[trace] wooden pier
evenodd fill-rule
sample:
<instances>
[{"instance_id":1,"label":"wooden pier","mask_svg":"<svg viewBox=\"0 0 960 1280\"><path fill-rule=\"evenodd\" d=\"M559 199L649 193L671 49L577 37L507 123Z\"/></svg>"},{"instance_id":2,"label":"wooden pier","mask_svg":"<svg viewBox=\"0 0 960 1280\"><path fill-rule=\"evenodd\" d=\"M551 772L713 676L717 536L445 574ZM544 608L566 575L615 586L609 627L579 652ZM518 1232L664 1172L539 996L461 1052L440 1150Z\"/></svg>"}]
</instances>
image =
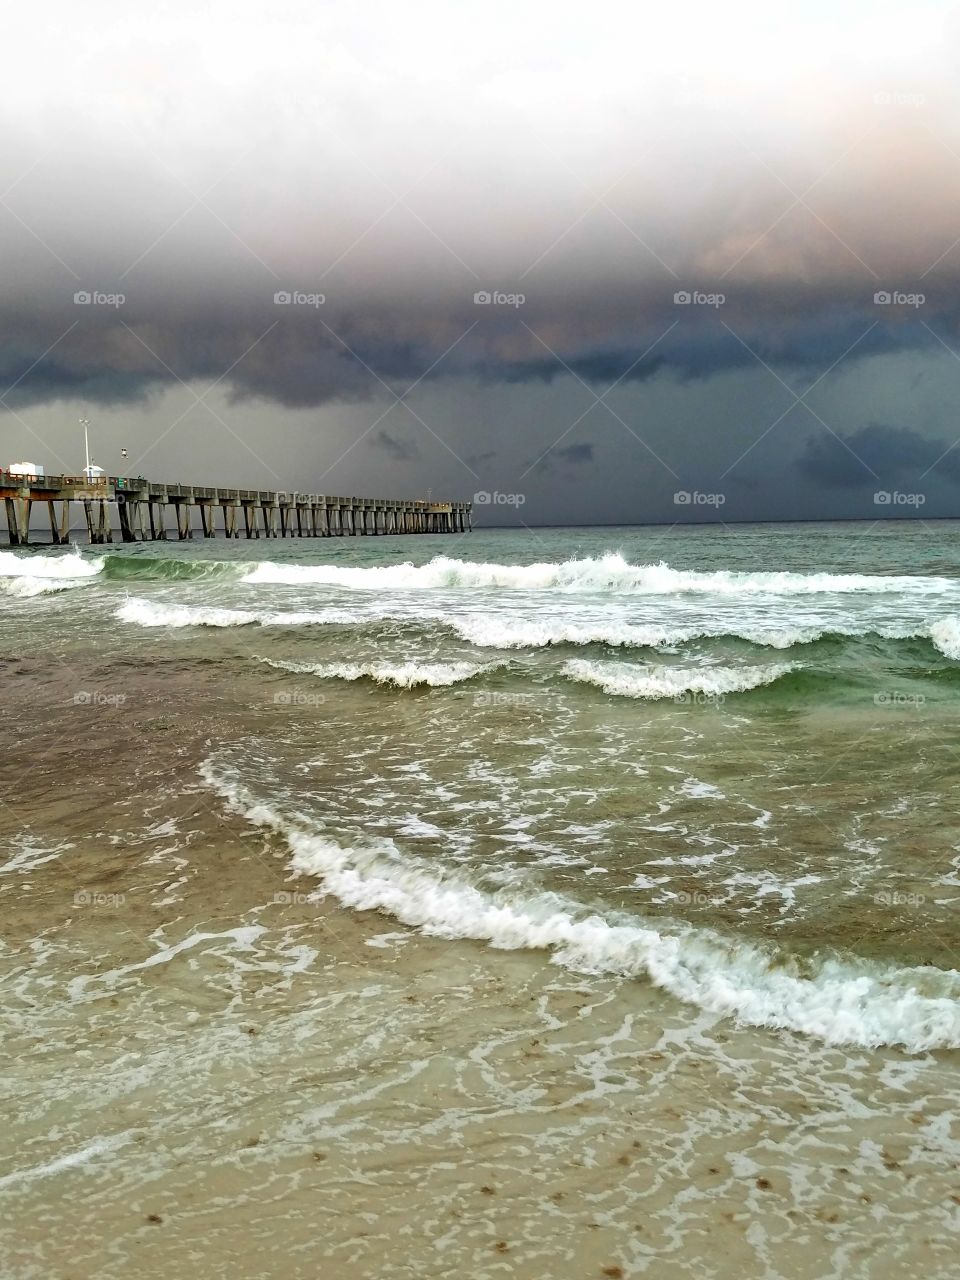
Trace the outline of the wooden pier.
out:
<instances>
[{"instance_id":1,"label":"wooden pier","mask_svg":"<svg viewBox=\"0 0 960 1280\"><path fill-rule=\"evenodd\" d=\"M112 543L115 529L123 543L173 538L184 540L194 538L194 510L199 511L198 537L217 537L217 512L221 512L219 533L227 538L324 537L429 533L462 533L472 530L472 503L382 499L157 483L138 477L22 476L0 471L0 494L5 502L10 546L28 546L33 504L47 504L52 544L65 545L70 541L70 503L83 504L89 543Z\"/></svg>"}]
</instances>

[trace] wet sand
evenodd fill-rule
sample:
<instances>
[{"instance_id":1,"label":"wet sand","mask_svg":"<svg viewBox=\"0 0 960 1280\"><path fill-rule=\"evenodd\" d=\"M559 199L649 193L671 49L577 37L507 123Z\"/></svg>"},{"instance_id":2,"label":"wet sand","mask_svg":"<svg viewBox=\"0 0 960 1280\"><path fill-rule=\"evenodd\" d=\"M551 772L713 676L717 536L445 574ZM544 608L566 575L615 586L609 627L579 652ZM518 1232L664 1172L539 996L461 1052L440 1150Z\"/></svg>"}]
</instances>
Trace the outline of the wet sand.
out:
<instances>
[{"instance_id":1,"label":"wet sand","mask_svg":"<svg viewBox=\"0 0 960 1280\"><path fill-rule=\"evenodd\" d=\"M374 912L350 913L319 897L317 881L289 876L287 846L229 814L197 778L212 738L252 715L244 688L201 662L163 663L136 672L136 696L121 706L69 705L75 688L119 688L117 668L88 653L64 668L48 655L22 660L33 699L20 754L0 763L4 795L15 796L17 840L0 866L4 1042L0 1246L7 1275L33 1277L209 1276L546 1277L888 1277L911 1270L931 1278L952 1275L960 1204L960 1151L954 1135L957 1054L828 1048L799 1034L741 1029L642 983L571 973L536 952L500 952L469 941L424 937Z\"/></svg>"}]
</instances>

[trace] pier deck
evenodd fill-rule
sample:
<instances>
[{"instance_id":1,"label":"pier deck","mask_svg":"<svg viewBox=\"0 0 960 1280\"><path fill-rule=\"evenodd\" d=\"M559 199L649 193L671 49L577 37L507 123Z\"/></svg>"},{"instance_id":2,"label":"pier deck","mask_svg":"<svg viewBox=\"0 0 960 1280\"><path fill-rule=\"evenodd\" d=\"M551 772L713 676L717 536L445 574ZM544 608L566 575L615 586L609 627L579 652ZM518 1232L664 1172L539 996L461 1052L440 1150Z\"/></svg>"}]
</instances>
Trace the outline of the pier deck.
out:
<instances>
[{"instance_id":1,"label":"pier deck","mask_svg":"<svg viewBox=\"0 0 960 1280\"><path fill-rule=\"evenodd\" d=\"M22 476L0 471L0 497L4 498L10 546L28 546L30 539L30 517L34 503L47 504L52 544L69 544L71 503L83 504L89 543L112 543L115 532L123 543L163 539L224 536L228 538L321 537L430 533L460 533L472 530L472 502L382 499L150 482L142 477ZM195 529L194 511L199 512L199 527ZM171 507L176 518L169 529Z\"/></svg>"}]
</instances>

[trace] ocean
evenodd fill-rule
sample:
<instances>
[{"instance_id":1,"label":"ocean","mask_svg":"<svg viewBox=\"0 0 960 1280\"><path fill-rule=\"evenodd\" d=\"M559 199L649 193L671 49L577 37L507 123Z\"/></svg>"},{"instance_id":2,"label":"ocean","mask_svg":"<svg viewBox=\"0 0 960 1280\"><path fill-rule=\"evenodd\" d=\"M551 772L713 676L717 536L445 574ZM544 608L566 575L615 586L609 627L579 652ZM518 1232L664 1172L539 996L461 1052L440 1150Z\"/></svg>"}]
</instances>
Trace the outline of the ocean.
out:
<instances>
[{"instance_id":1,"label":"ocean","mask_svg":"<svg viewBox=\"0 0 960 1280\"><path fill-rule=\"evenodd\" d=\"M960 1168L956 1123L960 1037L960 521L473 531L472 535L177 543L0 551L0 695L3 701L0 1005L4 1137L0 1144L0 1254L13 1277L158 1275L329 1277L883 1277L920 1267L927 1278L954 1275Z\"/></svg>"}]
</instances>

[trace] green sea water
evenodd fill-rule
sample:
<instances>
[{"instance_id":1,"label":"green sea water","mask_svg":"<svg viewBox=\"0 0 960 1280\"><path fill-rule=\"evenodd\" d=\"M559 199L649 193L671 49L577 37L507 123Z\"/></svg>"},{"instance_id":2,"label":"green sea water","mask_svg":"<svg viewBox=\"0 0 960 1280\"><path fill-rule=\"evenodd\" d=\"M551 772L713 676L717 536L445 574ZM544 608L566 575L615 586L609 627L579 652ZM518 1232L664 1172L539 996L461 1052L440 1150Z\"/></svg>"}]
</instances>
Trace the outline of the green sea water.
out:
<instances>
[{"instance_id":1,"label":"green sea water","mask_svg":"<svg viewBox=\"0 0 960 1280\"><path fill-rule=\"evenodd\" d=\"M102 1230L82 1248L79 1274L123 1274L138 1250L110 1177L148 1223L152 1188L198 1240L204 1212L181 1197L207 1194L228 1205L232 1234L212 1246L220 1269L270 1255L270 1199L286 1196L298 1258L289 1274L450 1274L437 1251L446 1230L475 1274L707 1274L709 1231L734 1232L718 1208L761 1170L766 1135L803 1109L832 1117L830 1160L845 1171L864 1161L856 1189L842 1192L859 1245L869 1243L869 1203L897 1201L884 1181L891 1142L915 1153L928 1202L914 1238L865 1254L865 1276L887 1265L946 1265L934 1243L957 1152L945 1116L960 1042L960 522L474 531L469 535L232 542L222 540L0 552L0 688L9 747L2 761L5 854L0 850L0 897L6 919L3 1011L15 1064L16 1142L0 1175L23 1238L22 1275L69 1273L45 1232L54 1208L46 1190L72 1182L79 1209L105 1215L116 1249ZM484 1220L453 1171L481 1166L477 1114L487 1111L501 1173L520 1178L521 1150L537 1153L539 1192L518 1184L505 1215L527 1252L514 1273L479 1224ZM829 1209L802 1138L772 1163L806 1171L748 1246L727 1238L732 1273ZM452 1215L409 1243L364 1222L363 1178L379 1215L401 1209L388 1204L389 1171L422 1158L420 1214L442 1201ZM620 1183L596 1174L603 1211L579 1244L567 1231L582 1207L551 1238L550 1186L590 1197L588 1170L618 1163ZM341 1214L323 1249L301 1192L330 1156ZM826 1247L767 1275L844 1274L843 1258ZM631 1133L642 1084L644 1136ZM601 1125L616 1135L615 1150L596 1145ZM639 1213L653 1235L646 1245L634 1229ZM188 1255L166 1243L163 1267Z\"/></svg>"}]
</instances>

